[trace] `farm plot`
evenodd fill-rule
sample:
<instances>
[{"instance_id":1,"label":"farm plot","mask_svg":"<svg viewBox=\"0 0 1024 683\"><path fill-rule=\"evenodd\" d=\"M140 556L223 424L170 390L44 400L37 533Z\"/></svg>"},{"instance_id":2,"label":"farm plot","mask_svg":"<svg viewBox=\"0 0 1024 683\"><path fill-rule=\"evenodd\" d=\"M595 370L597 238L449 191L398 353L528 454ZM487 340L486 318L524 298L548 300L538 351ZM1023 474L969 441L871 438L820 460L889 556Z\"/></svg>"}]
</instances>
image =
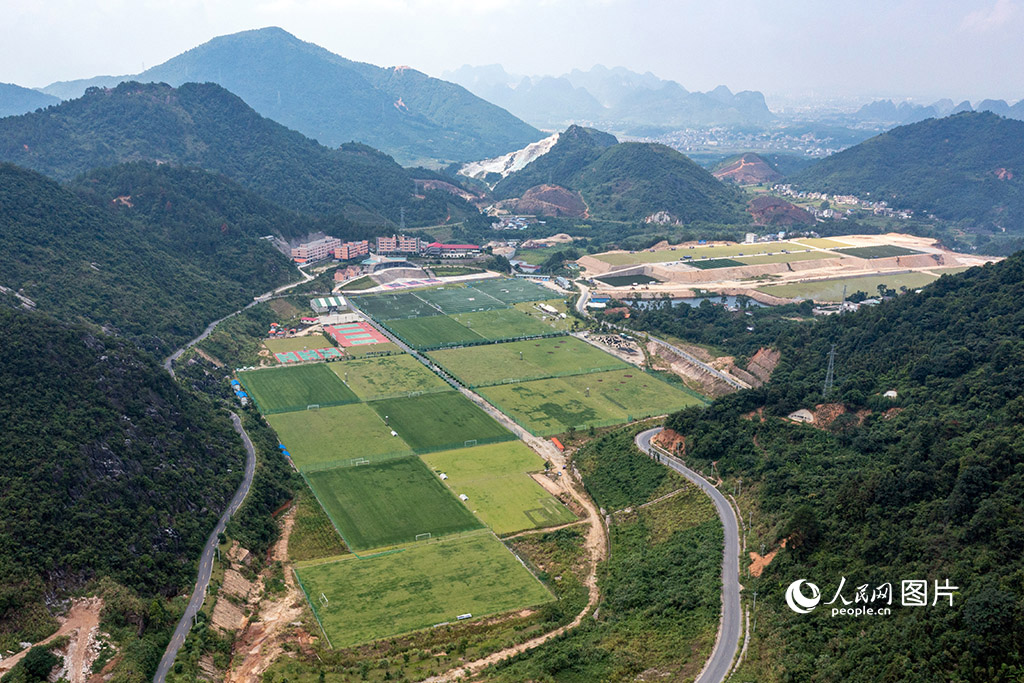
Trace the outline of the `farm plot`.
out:
<instances>
[{"instance_id":1,"label":"farm plot","mask_svg":"<svg viewBox=\"0 0 1024 683\"><path fill-rule=\"evenodd\" d=\"M311 405L318 405L322 407L342 405L357 402L358 398L331 370L325 363L259 370L239 373L239 379L264 415L294 411L305 410Z\"/></svg>"},{"instance_id":2,"label":"farm plot","mask_svg":"<svg viewBox=\"0 0 1024 683\"><path fill-rule=\"evenodd\" d=\"M363 312L377 320L386 320L417 317L439 314L438 309L412 293L408 293L368 295L356 298L352 297L352 302Z\"/></svg>"},{"instance_id":3,"label":"farm plot","mask_svg":"<svg viewBox=\"0 0 1024 683\"><path fill-rule=\"evenodd\" d=\"M454 621L461 615L470 614L475 618L543 604L555 600L550 593L502 543L488 533L413 546L403 551L364 559L353 558L327 563L299 565L297 572L302 587L331 644L339 648L428 627L441 622Z\"/></svg>"},{"instance_id":4,"label":"farm plot","mask_svg":"<svg viewBox=\"0 0 1024 683\"><path fill-rule=\"evenodd\" d=\"M560 338L530 340L477 347L435 351L428 355L467 386L473 387L497 384L513 380L537 379L615 369L628 368L628 364L574 337L558 337Z\"/></svg>"},{"instance_id":5,"label":"farm plot","mask_svg":"<svg viewBox=\"0 0 1024 683\"><path fill-rule=\"evenodd\" d=\"M450 316L467 328L487 339L496 341L554 334L555 330L536 319L515 309L493 309L493 310L470 313L457 314Z\"/></svg>"},{"instance_id":6,"label":"farm plot","mask_svg":"<svg viewBox=\"0 0 1024 683\"><path fill-rule=\"evenodd\" d=\"M483 526L464 504L453 495L422 461L414 456L374 464L317 471L306 475L309 485L350 549L358 551L411 542L427 533L432 538L477 529Z\"/></svg>"},{"instance_id":7,"label":"farm plot","mask_svg":"<svg viewBox=\"0 0 1024 683\"><path fill-rule=\"evenodd\" d=\"M311 411L302 411L268 415L267 419L276 432L281 443L287 448L296 467L302 472L347 464L357 458L372 461L378 461L413 453L410 446L399 437L392 436L391 431L377 414L365 404L352 404Z\"/></svg>"},{"instance_id":8,"label":"farm plot","mask_svg":"<svg viewBox=\"0 0 1024 683\"><path fill-rule=\"evenodd\" d=\"M542 471L544 464L540 457L520 441L423 455L423 461L438 474L444 473L448 478L444 481L455 494L463 494L468 497L467 506L497 534L512 533L526 529L546 527L575 521L574 515L559 501L549 494L527 474Z\"/></svg>"},{"instance_id":9,"label":"farm plot","mask_svg":"<svg viewBox=\"0 0 1024 683\"><path fill-rule=\"evenodd\" d=\"M685 392L638 370L619 370L511 384L486 387L479 391L489 401L535 435L548 436L566 431L571 427L606 426L644 417L672 412L687 406L703 403L696 395Z\"/></svg>"},{"instance_id":10,"label":"farm plot","mask_svg":"<svg viewBox=\"0 0 1024 683\"><path fill-rule=\"evenodd\" d=\"M394 319L382 322L392 333L411 346L418 349L430 349L486 341L483 336L466 327L447 315L435 315L415 318L399 319Z\"/></svg>"},{"instance_id":11,"label":"farm plot","mask_svg":"<svg viewBox=\"0 0 1024 683\"><path fill-rule=\"evenodd\" d=\"M454 287L450 286L419 291L415 294L420 298L441 309L445 314L464 313L478 311L483 311L507 307L505 303L498 299L473 287Z\"/></svg>"},{"instance_id":12,"label":"farm plot","mask_svg":"<svg viewBox=\"0 0 1024 683\"><path fill-rule=\"evenodd\" d=\"M553 293L550 289L521 278L496 278L474 282L472 287L507 304L512 304L530 301L541 301L549 299Z\"/></svg>"},{"instance_id":13,"label":"farm plot","mask_svg":"<svg viewBox=\"0 0 1024 683\"><path fill-rule=\"evenodd\" d=\"M479 407L460 393L453 391L428 394L414 397L389 399L368 403L416 452L421 453L503 441L514 440L514 436Z\"/></svg>"},{"instance_id":14,"label":"farm plot","mask_svg":"<svg viewBox=\"0 0 1024 683\"><path fill-rule=\"evenodd\" d=\"M365 401L417 392L426 392L451 389L447 383L408 354L398 354L388 356L357 359L340 363L332 363L328 365L361 400Z\"/></svg>"}]
</instances>

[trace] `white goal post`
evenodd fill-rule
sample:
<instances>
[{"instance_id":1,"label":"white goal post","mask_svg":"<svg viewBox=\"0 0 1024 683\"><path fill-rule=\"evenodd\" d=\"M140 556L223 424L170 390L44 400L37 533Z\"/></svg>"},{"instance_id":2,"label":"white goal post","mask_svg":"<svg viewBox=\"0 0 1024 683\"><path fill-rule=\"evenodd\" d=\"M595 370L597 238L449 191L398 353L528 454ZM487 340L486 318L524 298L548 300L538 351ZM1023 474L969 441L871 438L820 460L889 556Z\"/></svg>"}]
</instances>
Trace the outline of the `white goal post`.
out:
<instances>
[{"instance_id":1,"label":"white goal post","mask_svg":"<svg viewBox=\"0 0 1024 683\"><path fill-rule=\"evenodd\" d=\"M320 404L308 404L306 408L307 410L312 411L316 411L320 410Z\"/></svg>"},{"instance_id":2,"label":"white goal post","mask_svg":"<svg viewBox=\"0 0 1024 683\"><path fill-rule=\"evenodd\" d=\"M350 466L357 466L366 465L370 464L370 460L362 457L354 458L349 460Z\"/></svg>"},{"instance_id":3,"label":"white goal post","mask_svg":"<svg viewBox=\"0 0 1024 683\"><path fill-rule=\"evenodd\" d=\"M319 598L321 603L325 608L329 606L329 601L325 594L322 591Z\"/></svg>"},{"instance_id":4,"label":"white goal post","mask_svg":"<svg viewBox=\"0 0 1024 683\"><path fill-rule=\"evenodd\" d=\"M416 541L422 541L431 540L432 535L429 531L425 533L417 534L415 538Z\"/></svg>"}]
</instances>

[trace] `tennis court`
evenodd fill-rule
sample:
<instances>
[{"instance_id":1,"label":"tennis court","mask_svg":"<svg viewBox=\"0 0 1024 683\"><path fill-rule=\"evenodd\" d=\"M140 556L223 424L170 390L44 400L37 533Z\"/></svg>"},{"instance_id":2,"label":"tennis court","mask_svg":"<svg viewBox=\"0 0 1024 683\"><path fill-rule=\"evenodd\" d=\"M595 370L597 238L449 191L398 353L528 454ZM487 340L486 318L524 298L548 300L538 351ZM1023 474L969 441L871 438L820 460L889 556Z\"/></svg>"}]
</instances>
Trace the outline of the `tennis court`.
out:
<instances>
[{"instance_id":1,"label":"tennis court","mask_svg":"<svg viewBox=\"0 0 1024 683\"><path fill-rule=\"evenodd\" d=\"M344 348L374 344L384 343L389 341L386 337L370 324L365 322L352 322L331 326L325 326L324 331L338 344Z\"/></svg>"}]
</instances>

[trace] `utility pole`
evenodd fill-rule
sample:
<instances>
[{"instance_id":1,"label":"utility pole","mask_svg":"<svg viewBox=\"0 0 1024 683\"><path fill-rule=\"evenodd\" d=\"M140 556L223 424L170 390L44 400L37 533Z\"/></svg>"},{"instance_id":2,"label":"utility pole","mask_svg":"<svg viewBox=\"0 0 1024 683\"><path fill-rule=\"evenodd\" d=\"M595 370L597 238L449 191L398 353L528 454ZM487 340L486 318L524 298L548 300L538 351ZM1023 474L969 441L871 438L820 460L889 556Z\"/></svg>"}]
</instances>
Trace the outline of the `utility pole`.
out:
<instances>
[{"instance_id":1,"label":"utility pole","mask_svg":"<svg viewBox=\"0 0 1024 683\"><path fill-rule=\"evenodd\" d=\"M827 398L833 387L834 383L834 365L836 345L832 344L828 359L828 363L825 381L823 391L823 398Z\"/></svg>"}]
</instances>

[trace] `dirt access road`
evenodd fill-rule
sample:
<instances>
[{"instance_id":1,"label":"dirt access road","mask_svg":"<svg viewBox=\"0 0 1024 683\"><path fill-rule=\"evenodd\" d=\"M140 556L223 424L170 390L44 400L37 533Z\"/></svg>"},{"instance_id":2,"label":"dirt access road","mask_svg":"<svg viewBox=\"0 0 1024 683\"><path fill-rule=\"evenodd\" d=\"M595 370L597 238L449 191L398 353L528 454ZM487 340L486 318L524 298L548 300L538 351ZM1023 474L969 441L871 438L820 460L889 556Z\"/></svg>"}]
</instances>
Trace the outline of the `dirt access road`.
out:
<instances>
[{"instance_id":1,"label":"dirt access road","mask_svg":"<svg viewBox=\"0 0 1024 683\"><path fill-rule=\"evenodd\" d=\"M70 683L86 683L89 676L88 670L92 663L91 651L93 642L99 629L100 614L103 606L102 599L96 597L75 600L57 631L35 645L45 645L62 636L70 636L69 654L64 663L69 666L66 675ZM28 648L0 662L0 672L10 671L26 654L32 648Z\"/></svg>"}]
</instances>

